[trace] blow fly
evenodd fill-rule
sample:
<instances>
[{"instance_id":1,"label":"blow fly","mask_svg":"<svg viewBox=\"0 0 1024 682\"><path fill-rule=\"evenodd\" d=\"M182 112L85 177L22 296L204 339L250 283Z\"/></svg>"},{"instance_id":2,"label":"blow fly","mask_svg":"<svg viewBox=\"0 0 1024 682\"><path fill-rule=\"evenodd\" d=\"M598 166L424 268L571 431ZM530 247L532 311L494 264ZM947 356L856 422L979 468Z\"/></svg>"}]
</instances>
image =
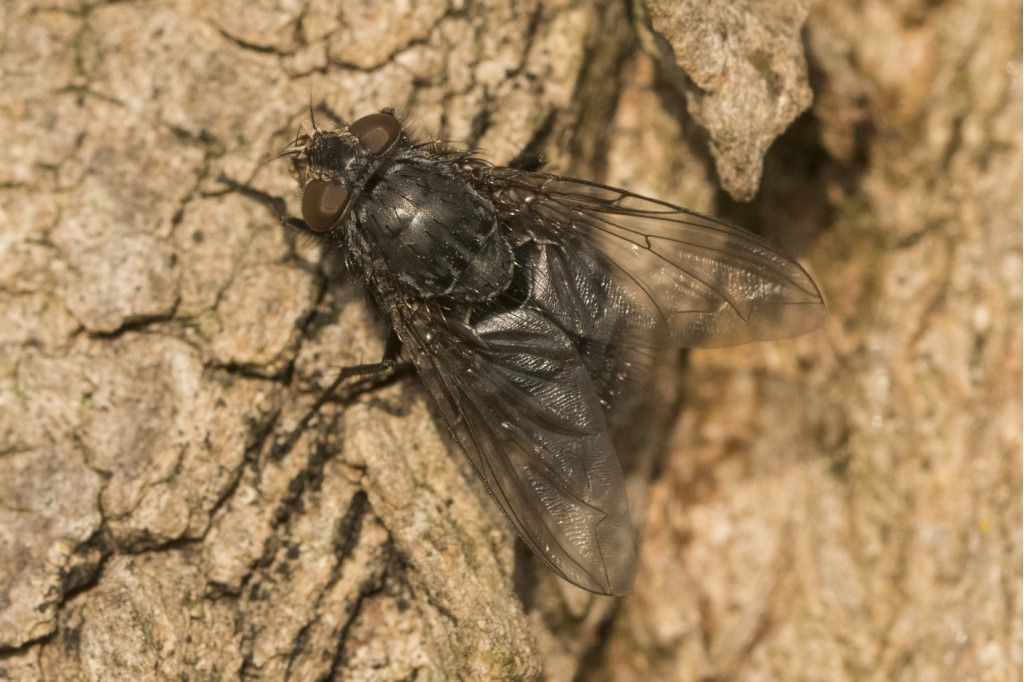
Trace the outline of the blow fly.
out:
<instances>
[{"instance_id":1,"label":"blow fly","mask_svg":"<svg viewBox=\"0 0 1024 682\"><path fill-rule=\"evenodd\" d=\"M620 595L630 590L635 572L635 547L621 469L609 435L606 412L628 380L635 379L656 348L717 346L796 336L820 326L826 307L814 281L802 267L766 240L709 216L625 190L543 172L529 161L502 168L440 142L414 138L389 109L360 118L346 127L300 135L282 153L290 157L302 191L301 218L285 218L286 223L341 254L350 272L358 276L392 328L383 362L344 370L338 379L392 367L399 358L414 365L439 416L521 539L553 570L572 584L599 594Z\"/></svg>"}]
</instances>

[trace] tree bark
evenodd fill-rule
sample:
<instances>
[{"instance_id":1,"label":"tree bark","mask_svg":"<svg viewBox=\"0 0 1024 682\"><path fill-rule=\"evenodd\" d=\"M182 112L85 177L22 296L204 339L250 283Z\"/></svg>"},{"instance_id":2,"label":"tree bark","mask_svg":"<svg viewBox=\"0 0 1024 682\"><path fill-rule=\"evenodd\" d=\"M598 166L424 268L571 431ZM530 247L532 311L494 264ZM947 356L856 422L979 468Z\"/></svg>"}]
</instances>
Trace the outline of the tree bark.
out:
<instances>
[{"instance_id":1,"label":"tree bark","mask_svg":"<svg viewBox=\"0 0 1024 682\"><path fill-rule=\"evenodd\" d=\"M846 2L493 1L427 0L415 3L9 2L0 7L0 497L0 679L395 679L1015 678L1021 675L1021 304L1020 7L1005 0ZM295 205L295 186L282 163L265 163L308 120L311 105L323 125L393 106L419 131L472 146L498 164L526 149L544 152L554 170L627 187L755 228L799 257L817 275L832 308L824 330L797 340L688 354L664 364L645 403L614 419L641 548L635 592L619 600L589 595L550 574L523 550L457 449L439 428L414 377L406 377L326 407L290 451L275 449L341 367L378 360L385 331L331 257L289 239L266 209L221 182L225 175Z\"/></svg>"}]
</instances>

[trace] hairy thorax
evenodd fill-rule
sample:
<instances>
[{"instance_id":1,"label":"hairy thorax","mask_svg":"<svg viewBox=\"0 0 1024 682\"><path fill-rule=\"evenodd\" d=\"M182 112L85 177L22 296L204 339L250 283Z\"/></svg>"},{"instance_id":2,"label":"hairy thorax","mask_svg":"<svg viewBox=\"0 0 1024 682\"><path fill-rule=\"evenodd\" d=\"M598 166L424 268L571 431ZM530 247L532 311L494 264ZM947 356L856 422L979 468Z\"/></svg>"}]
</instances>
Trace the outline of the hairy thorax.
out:
<instances>
[{"instance_id":1,"label":"hairy thorax","mask_svg":"<svg viewBox=\"0 0 1024 682\"><path fill-rule=\"evenodd\" d=\"M512 249L497 220L491 202L479 194L464 180L417 160L399 160L378 171L367 183L353 210L352 239L378 267L385 267L404 285L420 296L452 296L464 301L486 301L505 290L511 280L513 269Z\"/></svg>"}]
</instances>

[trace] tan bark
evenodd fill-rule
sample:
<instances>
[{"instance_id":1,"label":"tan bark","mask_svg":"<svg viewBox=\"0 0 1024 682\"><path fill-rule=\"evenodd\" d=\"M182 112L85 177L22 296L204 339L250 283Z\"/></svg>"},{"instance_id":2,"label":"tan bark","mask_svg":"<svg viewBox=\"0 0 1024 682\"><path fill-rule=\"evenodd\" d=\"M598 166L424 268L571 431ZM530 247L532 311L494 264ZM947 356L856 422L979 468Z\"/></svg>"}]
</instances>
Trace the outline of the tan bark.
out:
<instances>
[{"instance_id":1,"label":"tan bark","mask_svg":"<svg viewBox=\"0 0 1024 682\"><path fill-rule=\"evenodd\" d=\"M5 2L0 9L0 441L0 679L691 679L714 677L795 679L1014 679L1021 672L1020 8L1004 0L808 3L516 2L204 2L78 3ZM289 243L266 210L219 183L221 172L294 203L294 185L282 164L262 164L307 118L310 98L346 118L394 105L420 130L478 146L494 162L506 161L525 147L546 152L555 169L606 181L732 218L784 245L816 272L832 306L825 330L798 340L689 354L681 367L665 365L647 403L620 417L620 447L642 542L635 593L618 601L589 595L558 580L523 553L457 450L440 432L413 377L327 409L286 456L273 457L275 437L288 431L340 367L378 359L383 335L355 287L309 245Z\"/></svg>"}]
</instances>

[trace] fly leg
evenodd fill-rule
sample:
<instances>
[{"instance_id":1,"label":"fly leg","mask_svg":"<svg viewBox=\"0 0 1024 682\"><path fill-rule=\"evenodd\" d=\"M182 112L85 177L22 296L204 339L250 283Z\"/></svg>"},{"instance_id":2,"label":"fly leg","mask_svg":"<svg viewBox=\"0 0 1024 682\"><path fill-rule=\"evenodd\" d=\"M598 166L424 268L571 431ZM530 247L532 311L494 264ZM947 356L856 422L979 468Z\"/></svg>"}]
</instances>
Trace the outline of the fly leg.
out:
<instances>
[{"instance_id":1,"label":"fly leg","mask_svg":"<svg viewBox=\"0 0 1024 682\"><path fill-rule=\"evenodd\" d=\"M217 179L232 191L236 192L263 205L285 226L305 233L310 231L304 221L288 213L284 199L266 193L230 178L222 173Z\"/></svg>"},{"instance_id":2,"label":"fly leg","mask_svg":"<svg viewBox=\"0 0 1024 682\"><path fill-rule=\"evenodd\" d=\"M307 237L320 242L323 236L315 232L301 219L291 215L288 211L284 199L267 193L239 182L221 173L218 180L228 187L229 191L233 191L262 205L278 220L285 229L285 237L288 245L290 257L308 271L315 270L315 265L305 260L298 255L296 240L297 235Z\"/></svg>"},{"instance_id":3,"label":"fly leg","mask_svg":"<svg viewBox=\"0 0 1024 682\"><path fill-rule=\"evenodd\" d=\"M387 337L383 354L380 362L346 368L342 369L339 374L314 405L316 409L329 402L345 404L361 394L386 386L391 380L405 376L412 367L411 363L399 361L401 341L392 327ZM337 390L344 381L353 376L360 376L364 378L354 383L349 390L342 394L338 394Z\"/></svg>"},{"instance_id":4,"label":"fly leg","mask_svg":"<svg viewBox=\"0 0 1024 682\"><path fill-rule=\"evenodd\" d=\"M381 362L357 365L343 368L284 439L279 440L272 450L271 459L280 459L290 451L310 422L328 402L345 403L363 393L382 387L392 380L404 375L411 368L411 364L398 362L401 346L401 342L393 329L389 332ZM360 376L360 381L355 383L343 394L337 394L340 388L346 381Z\"/></svg>"}]
</instances>

